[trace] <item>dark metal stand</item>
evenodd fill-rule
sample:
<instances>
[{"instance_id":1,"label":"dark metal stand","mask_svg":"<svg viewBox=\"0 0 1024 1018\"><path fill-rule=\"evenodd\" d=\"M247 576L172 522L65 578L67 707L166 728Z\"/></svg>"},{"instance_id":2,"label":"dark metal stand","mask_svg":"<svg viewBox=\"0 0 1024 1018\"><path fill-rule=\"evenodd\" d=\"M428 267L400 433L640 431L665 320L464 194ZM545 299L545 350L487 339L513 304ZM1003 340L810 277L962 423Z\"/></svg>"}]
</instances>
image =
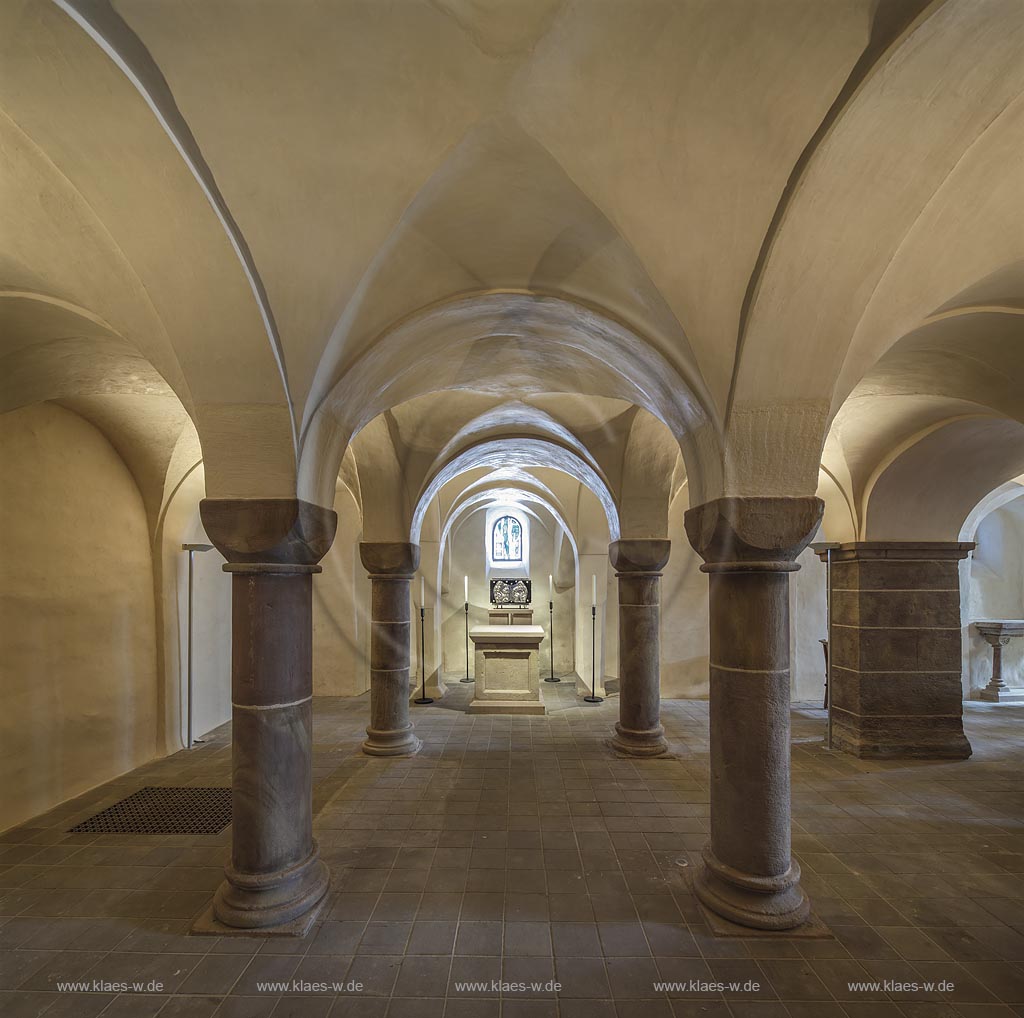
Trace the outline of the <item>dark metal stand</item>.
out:
<instances>
[{"instance_id":1,"label":"dark metal stand","mask_svg":"<svg viewBox=\"0 0 1024 1018\"><path fill-rule=\"evenodd\" d=\"M603 702L603 698L596 695L596 620L597 610L596 605L592 607L592 694L584 697L584 702L595 703Z\"/></svg>"},{"instance_id":2,"label":"dark metal stand","mask_svg":"<svg viewBox=\"0 0 1024 1018\"><path fill-rule=\"evenodd\" d=\"M826 639L820 641L822 645L825 658L825 683L823 707L827 712L827 721L825 745L830 751L833 747L833 718L831 689L832 627L832 580L831 575L832 551L841 546L835 542L812 543L812 548L824 562L826 566Z\"/></svg>"},{"instance_id":3,"label":"dark metal stand","mask_svg":"<svg viewBox=\"0 0 1024 1018\"><path fill-rule=\"evenodd\" d=\"M466 673L465 678L459 680L463 683L469 683L475 681L470 678L469 651L469 603L467 599L464 605L465 619L465 651Z\"/></svg>"},{"instance_id":4,"label":"dark metal stand","mask_svg":"<svg viewBox=\"0 0 1024 1018\"><path fill-rule=\"evenodd\" d=\"M822 646L823 650L825 665L825 675L824 690L823 709L828 711L829 705L829 648L827 639L820 639L819 642Z\"/></svg>"},{"instance_id":5,"label":"dark metal stand","mask_svg":"<svg viewBox=\"0 0 1024 1018\"><path fill-rule=\"evenodd\" d=\"M555 683L561 682L559 678L555 677L553 661L554 649L553 618L553 600L549 602L549 629L550 651L551 666L550 671L550 676L545 678L544 682Z\"/></svg>"},{"instance_id":6,"label":"dark metal stand","mask_svg":"<svg viewBox=\"0 0 1024 1018\"><path fill-rule=\"evenodd\" d=\"M425 607L421 605L420 610L421 632L421 663L422 685L422 694L420 698L416 698L414 702L419 705L423 705L430 704L434 702L433 698L427 697L425 687Z\"/></svg>"},{"instance_id":7,"label":"dark metal stand","mask_svg":"<svg viewBox=\"0 0 1024 1018\"><path fill-rule=\"evenodd\" d=\"M833 747L833 718L831 692L831 668L832 614L831 556L833 548L829 547L826 552L826 596L827 626L827 641L825 645L826 672L825 687L825 706L827 714L826 746L830 751Z\"/></svg>"}]
</instances>

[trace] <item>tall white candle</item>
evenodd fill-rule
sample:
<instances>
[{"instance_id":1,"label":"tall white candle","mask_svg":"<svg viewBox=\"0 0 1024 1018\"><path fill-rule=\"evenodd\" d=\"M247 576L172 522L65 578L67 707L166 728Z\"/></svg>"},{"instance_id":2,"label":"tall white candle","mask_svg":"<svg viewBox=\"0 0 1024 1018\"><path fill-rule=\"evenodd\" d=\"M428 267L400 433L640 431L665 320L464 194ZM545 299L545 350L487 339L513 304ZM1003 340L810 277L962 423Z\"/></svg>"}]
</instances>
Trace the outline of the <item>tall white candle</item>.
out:
<instances>
[{"instance_id":1,"label":"tall white candle","mask_svg":"<svg viewBox=\"0 0 1024 1018\"><path fill-rule=\"evenodd\" d=\"M464 601L468 603L468 575L464 577Z\"/></svg>"},{"instance_id":2,"label":"tall white candle","mask_svg":"<svg viewBox=\"0 0 1024 1018\"><path fill-rule=\"evenodd\" d=\"M597 605L597 590L596 575L592 575L592 605L595 606Z\"/></svg>"},{"instance_id":3,"label":"tall white candle","mask_svg":"<svg viewBox=\"0 0 1024 1018\"><path fill-rule=\"evenodd\" d=\"M420 603L420 607L425 607L425 578L421 576Z\"/></svg>"},{"instance_id":4,"label":"tall white candle","mask_svg":"<svg viewBox=\"0 0 1024 1018\"><path fill-rule=\"evenodd\" d=\"M553 602L553 578L551 574L549 574L549 602Z\"/></svg>"}]
</instances>

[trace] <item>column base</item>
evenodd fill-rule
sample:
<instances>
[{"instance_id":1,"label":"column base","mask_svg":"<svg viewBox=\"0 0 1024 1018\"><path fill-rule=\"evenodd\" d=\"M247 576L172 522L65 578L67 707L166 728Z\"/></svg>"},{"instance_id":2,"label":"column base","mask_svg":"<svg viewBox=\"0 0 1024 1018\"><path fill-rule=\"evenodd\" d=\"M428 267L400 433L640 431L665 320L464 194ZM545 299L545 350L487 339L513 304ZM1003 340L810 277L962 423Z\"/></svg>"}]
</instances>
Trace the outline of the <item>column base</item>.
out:
<instances>
[{"instance_id":1,"label":"column base","mask_svg":"<svg viewBox=\"0 0 1024 1018\"><path fill-rule=\"evenodd\" d=\"M531 716L541 716L546 715L547 709L543 702L516 700L482 699L474 699L466 708L466 714L493 714Z\"/></svg>"},{"instance_id":2,"label":"column base","mask_svg":"<svg viewBox=\"0 0 1024 1018\"><path fill-rule=\"evenodd\" d=\"M629 755L645 757L661 755L668 751L668 744L664 737L664 729L660 724L651 729L643 730L636 730L628 729L619 722L615 726L615 734L608 740L608 744L615 750Z\"/></svg>"},{"instance_id":3,"label":"column base","mask_svg":"<svg viewBox=\"0 0 1024 1018\"><path fill-rule=\"evenodd\" d=\"M386 756L415 755L422 747L422 741L416 737L411 723L405 729L384 731L367 728L367 739L362 743L362 753L373 756Z\"/></svg>"},{"instance_id":4,"label":"column base","mask_svg":"<svg viewBox=\"0 0 1024 1018\"><path fill-rule=\"evenodd\" d=\"M193 925L192 932L196 934L229 935L302 936L312 927L328 897L330 877L328 867L319 857L318 850L314 842L314 849L308 857L296 866L270 874L243 874L227 866L225 880L216 891L212 904Z\"/></svg>"},{"instance_id":5,"label":"column base","mask_svg":"<svg viewBox=\"0 0 1024 1018\"><path fill-rule=\"evenodd\" d=\"M447 686L438 679L428 678L426 685L426 696L436 701L443 699L447 691ZM410 703L414 703L417 699L422 697L423 693L423 684L416 684L410 691Z\"/></svg>"},{"instance_id":6,"label":"column base","mask_svg":"<svg viewBox=\"0 0 1024 1018\"><path fill-rule=\"evenodd\" d=\"M1004 686L998 689L984 688L980 693L980 699L983 701L996 703L1015 702L1024 702L1024 688L1009 688Z\"/></svg>"},{"instance_id":7,"label":"column base","mask_svg":"<svg viewBox=\"0 0 1024 1018\"><path fill-rule=\"evenodd\" d=\"M922 760L967 759L972 755L972 748L964 733L961 716L914 716L862 717L833 705L833 745L840 750L862 759L918 759Z\"/></svg>"},{"instance_id":8,"label":"column base","mask_svg":"<svg viewBox=\"0 0 1024 1018\"><path fill-rule=\"evenodd\" d=\"M762 930L790 930L806 922L810 915L810 902L799 884L800 866L793 860L787 873L777 877L763 877L743 873L718 861L708 847L703 852L704 864L694 876L694 891L701 903L717 914L739 925Z\"/></svg>"}]
</instances>

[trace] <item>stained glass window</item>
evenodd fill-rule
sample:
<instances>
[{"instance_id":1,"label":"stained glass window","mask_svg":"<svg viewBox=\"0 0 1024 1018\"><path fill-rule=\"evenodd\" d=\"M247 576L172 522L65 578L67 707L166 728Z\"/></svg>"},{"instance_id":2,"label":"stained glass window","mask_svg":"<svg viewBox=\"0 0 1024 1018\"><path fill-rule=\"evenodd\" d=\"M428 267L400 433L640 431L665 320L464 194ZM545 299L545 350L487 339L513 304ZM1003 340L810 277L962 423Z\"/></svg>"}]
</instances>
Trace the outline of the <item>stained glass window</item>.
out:
<instances>
[{"instance_id":1,"label":"stained glass window","mask_svg":"<svg viewBox=\"0 0 1024 1018\"><path fill-rule=\"evenodd\" d=\"M522 525L514 516L502 516L494 524L492 530L492 561L497 562L521 562L523 557L522 552Z\"/></svg>"}]
</instances>

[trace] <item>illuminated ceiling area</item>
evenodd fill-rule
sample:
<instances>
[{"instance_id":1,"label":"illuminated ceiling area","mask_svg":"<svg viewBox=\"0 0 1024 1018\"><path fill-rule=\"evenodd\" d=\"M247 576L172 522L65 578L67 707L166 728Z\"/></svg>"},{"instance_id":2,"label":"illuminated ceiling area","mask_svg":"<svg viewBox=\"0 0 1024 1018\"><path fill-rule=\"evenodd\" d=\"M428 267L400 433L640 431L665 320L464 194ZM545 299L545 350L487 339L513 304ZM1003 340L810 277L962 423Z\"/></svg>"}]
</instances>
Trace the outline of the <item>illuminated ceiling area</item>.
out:
<instances>
[{"instance_id":1,"label":"illuminated ceiling area","mask_svg":"<svg viewBox=\"0 0 1024 1018\"><path fill-rule=\"evenodd\" d=\"M530 405L541 429L577 397L655 419L673 439L693 504L721 494L812 494L824 469L848 508L847 532L885 534L886 512L869 513L866 500L918 438L949 446L951 463L969 441L958 420L976 413L1016 422L1024 255L1022 134L1024 67L1012 0L884 4L690 5L650 0L640 20L624 5L532 3L511 23L491 4L410 2L371 17L364 3L258 4L238 18L231 3L164 5L132 0L96 5L63 0L12 4L4 8L0 130L6 161L4 380L20 401L72 399L125 446L152 432L157 443L135 459L163 463L188 414L200 443L211 496L299 496L329 504L346 452L390 413L403 437L432 443L431 395L491 436L514 437ZM997 456L971 483L979 498L1005 481L1014 465ZM1013 442L1011 428L969 442ZM640 511L617 492L624 524ZM720 68L712 88L697 68Z\"/></svg>"}]
</instances>

